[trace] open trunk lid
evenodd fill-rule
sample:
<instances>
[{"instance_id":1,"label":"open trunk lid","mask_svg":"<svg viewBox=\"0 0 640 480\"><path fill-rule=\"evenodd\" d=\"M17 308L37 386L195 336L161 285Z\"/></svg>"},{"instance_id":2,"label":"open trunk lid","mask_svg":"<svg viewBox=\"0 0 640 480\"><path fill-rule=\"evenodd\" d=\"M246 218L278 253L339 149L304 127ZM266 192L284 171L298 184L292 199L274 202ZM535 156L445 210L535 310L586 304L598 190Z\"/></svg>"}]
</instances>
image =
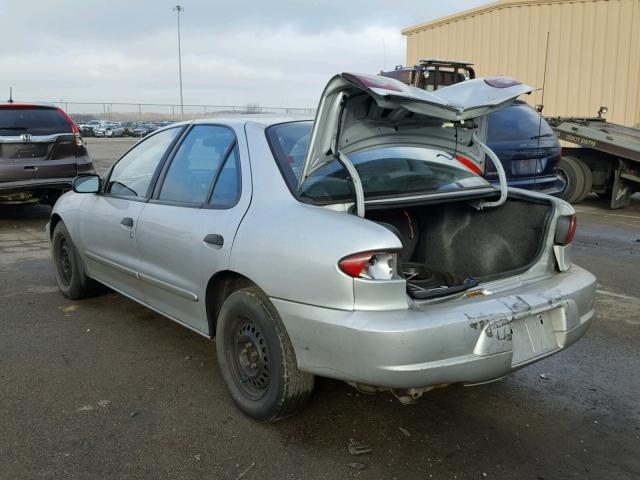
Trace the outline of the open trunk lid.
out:
<instances>
[{"instance_id":1,"label":"open trunk lid","mask_svg":"<svg viewBox=\"0 0 640 480\"><path fill-rule=\"evenodd\" d=\"M470 120L508 106L520 95L534 91L532 87L505 77L480 78L463 82L430 92L406 85L397 80L376 75L343 73L333 77L326 86L321 97L300 178L300 184L321 167L335 160L340 151L346 155L357 151L387 144L422 145L435 146L449 152L464 152L480 165L483 153L472 143L472 136L477 127Z\"/></svg>"}]
</instances>

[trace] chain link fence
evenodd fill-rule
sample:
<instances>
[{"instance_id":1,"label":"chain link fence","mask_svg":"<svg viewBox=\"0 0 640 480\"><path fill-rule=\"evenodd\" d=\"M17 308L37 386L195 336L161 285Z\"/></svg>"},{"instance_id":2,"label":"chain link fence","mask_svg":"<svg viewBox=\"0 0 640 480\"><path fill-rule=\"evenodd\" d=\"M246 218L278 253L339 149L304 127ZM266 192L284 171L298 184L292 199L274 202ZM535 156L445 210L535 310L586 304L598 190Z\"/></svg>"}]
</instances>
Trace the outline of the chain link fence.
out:
<instances>
[{"instance_id":1,"label":"chain link fence","mask_svg":"<svg viewBox=\"0 0 640 480\"><path fill-rule=\"evenodd\" d=\"M78 123L94 120L107 120L116 122L169 121L175 121L207 118L238 115L257 114L289 114L314 117L316 108L278 107L268 107L257 104L248 104L243 106L229 105L186 104L181 107L179 104L127 103L123 102L74 102L61 100L52 103L62 108ZM184 118L181 112L184 111Z\"/></svg>"}]
</instances>

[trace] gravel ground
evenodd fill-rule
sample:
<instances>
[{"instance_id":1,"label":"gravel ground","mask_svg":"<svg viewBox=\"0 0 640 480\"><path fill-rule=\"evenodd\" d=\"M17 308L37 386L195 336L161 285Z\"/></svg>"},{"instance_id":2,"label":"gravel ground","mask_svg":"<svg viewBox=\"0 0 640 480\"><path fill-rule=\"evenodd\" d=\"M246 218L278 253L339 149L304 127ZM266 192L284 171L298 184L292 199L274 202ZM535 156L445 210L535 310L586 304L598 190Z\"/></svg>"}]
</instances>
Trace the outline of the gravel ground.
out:
<instances>
[{"instance_id":1,"label":"gravel ground","mask_svg":"<svg viewBox=\"0 0 640 480\"><path fill-rule=\"evenodd\" d=\"M0 208L0 479L64 478L69 479L135 478L152 479L316 479L339 478L380 479L494 479L640 478L640 283L640 200L627 210L610 211L594 198L578 206L579 228L574 250L575 261L598 275L597 316L585 337L573 347L494 383L472 388L454 387L430 392L414 405L402 406L390 395L364 396L341 382L319 379L312 403L300 415L274 425L255 424L232 406L223 384L211 342L112 292L81 302L68 301L56 289L44 229L50 210L42 206ZM133 142L129 139L88 139L97 170L103 172ZM347 448L350 438L368 445L372 452L353 457Z\"/></svg>"}]
</instances>

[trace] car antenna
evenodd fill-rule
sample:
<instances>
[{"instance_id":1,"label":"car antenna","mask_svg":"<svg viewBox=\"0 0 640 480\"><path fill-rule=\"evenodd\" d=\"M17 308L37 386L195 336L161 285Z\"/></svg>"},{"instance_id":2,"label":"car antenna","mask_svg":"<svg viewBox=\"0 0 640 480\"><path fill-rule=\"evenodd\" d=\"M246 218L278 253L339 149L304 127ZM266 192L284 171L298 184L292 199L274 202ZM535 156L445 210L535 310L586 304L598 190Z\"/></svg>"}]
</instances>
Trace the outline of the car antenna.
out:
<instances>
[{"instance_id":1,"label":"car antenna","mask_svg":"<svg viewBox=\"0 0 640 480\"><path fill-rule=\"evenodd\" d=\"M7 102L7 103L12 104L14 103L14 101L12 97L12 87L9 87L9 98Z\"/></svg>"},{"instance_id":2,"label":"car antenna","mask_svg":"<svg viewBox=\"0 0 640 480\"><path fill-rule=\"evenodd\" d=\"M539 154L541 131L541 127L543 119L542 114L544 106L544 99L546 80L549 43L550 32L548 30L546 39L545 60L544 65L543 76L542 93L541 104L537 106L536 110L538 111L539 117L539 125L537 135L536 158L536 162L534 172L534 188L535 190L537 175L539 158Z\"/></svg>"}]
</instances>

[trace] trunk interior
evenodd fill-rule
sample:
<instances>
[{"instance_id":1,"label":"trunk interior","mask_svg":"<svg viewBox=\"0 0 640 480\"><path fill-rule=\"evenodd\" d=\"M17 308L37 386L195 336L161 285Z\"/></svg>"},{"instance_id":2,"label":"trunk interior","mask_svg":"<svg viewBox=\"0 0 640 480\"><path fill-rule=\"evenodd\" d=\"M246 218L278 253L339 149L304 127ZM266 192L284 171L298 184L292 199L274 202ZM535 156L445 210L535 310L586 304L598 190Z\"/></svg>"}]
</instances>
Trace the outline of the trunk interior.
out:
<instances>
[{"instance_id":1,"label":"trunk interior","mask_svg":"<svg viewBox=\"0 0 640 480\"><path fill-rule=\"evenodd\" d=\"M500 207L477 210L466 201L367 211L366 217L383 225L393 231L402 240L403 248L399 255L399 271L407 280L409 295L417 299L427 299L451 294L468 289L485 280L509 276L525 270L538 258L543 247L553 206L549 202L511 197Z\"/></svg>"}]
</instances>

